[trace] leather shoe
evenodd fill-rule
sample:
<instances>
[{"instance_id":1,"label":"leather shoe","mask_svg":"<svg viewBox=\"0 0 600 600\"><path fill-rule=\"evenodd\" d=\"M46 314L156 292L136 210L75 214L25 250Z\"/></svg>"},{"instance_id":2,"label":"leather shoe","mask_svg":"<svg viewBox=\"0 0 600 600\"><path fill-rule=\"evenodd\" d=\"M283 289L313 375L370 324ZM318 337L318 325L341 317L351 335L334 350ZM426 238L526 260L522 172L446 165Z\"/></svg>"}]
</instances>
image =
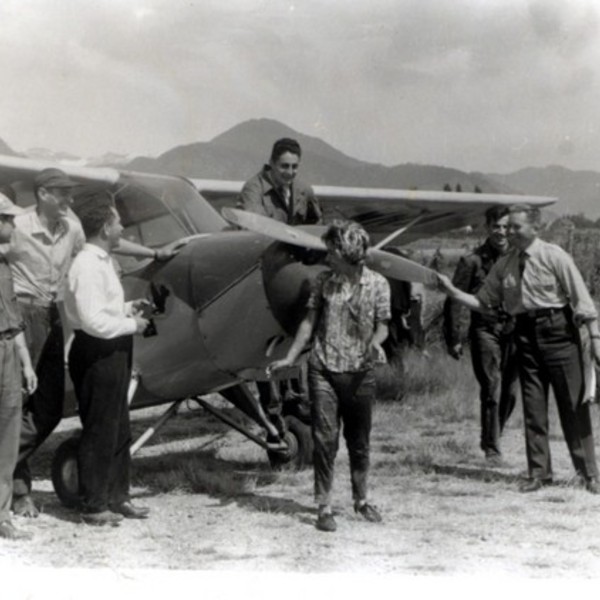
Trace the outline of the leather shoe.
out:
<instances>
[{"instance_id":1,"label":"leather shoe","mask_svg":"<svg viewBox=\"0 0 600 600\"><path fill-rule=\"evenodd\" d=\"M131 501L126 501L118 505L111 505L110 509L112 512L122 516L123 517L131 519L143 519L148 518L150 511L149 507L142 507L133 505Z\"/></svg>"},{"instance_id":2,"label":"leather shoe","mask_svg":"<svg viewBox=\"0 0 600 600\"><path fill-rule=\"evenodd\" d=\"M81 518L83 522L89 525L100 526L108 525L113 526L117 526L123 520L123 516L121 514L117 514L108 510L97 512L82 513Z\"/></svg>"},{"instance_id":3,"label":"leather shoe","mask_svg":"<svg viewBox=\"0 0 600 600\"><path fill-rule=\"evenodd\" d=\"M316 524L316 528L321 531L328 532L335 532L337 528L337 525L333 516L333 514L328 512L329 513L320 513L317 520Z\"/></svg>"},{"instance_id":4,"label":"leather shoe","mask_svg":"<svg viewBox=\"0 0 600 600\"><path fill-rule=\"evenodd\" d=\"M14 496L11 507L14 515L30 518L37 518L39 515L39 511L32 499L31 495L27 494L22 496Z\"/></svg>"},{"instance_id":5,"label":"leather shoe","mask_svg":"<svg viewBox=\"0 0 600 600\"><path fill-rule=\"evenodd\" d=\"M354 508L355 512L359 514L366 520L370 522L381 522L382 518L379 512L371 505L365 502L361 504L355 504Z\"/></svg>"},{"instance_id":6,"label":"leather shoe","mask_svg":"<svg viewBox=\"0 0 600 600\"><path fill-rule=\"evenodd\" d=\"M29 540L33 537L31 533L20 530L14 527L11 521L7 520L0 523L0 538L15 540Z\"/></svg>"},{"instance_id":7,"label":"leather shoe","mask_svg":"<svg viewBox=\"0 0 600 600\"><path fill-rule=\"evenodd\" d=\"M533 478L526 481L519 486L519 491L522 493L527 493L534 492L540 489L545 486L551 485L552 481L551 479L546 480L537 478Z\"/></svg>"},{"instance_id":8,"label":"leather shoe","mask_svg":"<svg viewBox=\"0 0 600 600\"><path fill-rule=\"evenodd\" d=\"M593 477L586 480L585 485L586 490L591 493L596 495L600 494L600 483L597 478Z\"/></svg>"}]
</instances>

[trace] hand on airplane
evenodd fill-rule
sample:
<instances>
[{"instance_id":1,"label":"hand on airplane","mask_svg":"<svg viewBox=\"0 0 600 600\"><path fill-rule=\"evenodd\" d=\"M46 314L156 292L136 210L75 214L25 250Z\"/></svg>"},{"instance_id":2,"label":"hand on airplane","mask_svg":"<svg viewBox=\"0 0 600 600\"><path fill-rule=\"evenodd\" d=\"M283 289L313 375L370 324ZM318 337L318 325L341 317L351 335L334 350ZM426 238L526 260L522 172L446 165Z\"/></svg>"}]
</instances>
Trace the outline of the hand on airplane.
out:
<instances>
[{"instance_id":1,"label":"hand on airplane","mask_svg":"<svg viewBox=\"0 0 600 600\"><path fill-rule=\"evenodd\" d=\"M23 366L23 377L25 381L25 389L28 395L33 394L37 388L38 384L37 376L34 369L30 366Z\"/></svg>"},{"instance_id":2,"label":"hand on airplane","mask_svg":"<svg viewBox=\"0 0 600 600\"><path fill-rule=\"evenodd\" d=\"M273 362L267 366L266 371L267 377L271 377L274 371L294 366L294 362L286 357L286 358L278 360Z\"/></svg>"},{"instance_id":3,"label":"hand on airplane","mask_svg":"<svg viewBox=\"0 0 600 600\"><path fill-rule=\"evenodd\" d=\"M448 352L451 357L459 361L463 354L463 347L462 343L458 343L456 344L448 347Z\"/></svg>"},{"instance_id":4,"label":"hand on airplane","mask_svg":"<svg viewBox=\"0 0 600 600\"><path fill-rule=\"evenodd\" d=\"M189 240L178 240L156 250L155 260L160 261L166 261L172 258L177 255L182 248L186 246Z\"/></svg>"},{"instance_id":5,"label":"hand on airplane","mask_svg":"<svg viewBox=\"0 0 600 600\"><path fill-rule=\"evenodd\" d=\"M437 286L439 290L445 293L449 293L453 289L453 285L451 279L447 276L441 273L436 273L437 282Z\"/></svg>"},{"instance_id":6,"label":"hand on airplane","mask_svg":"<svg viewBox=\"0 0 600 600\"><path fill-rule=\"evenodd\" d=\"M152 304L148 299L144 298L139 298L131 302L132 313L143 313L146 309L152 305Z\"/></svg>"},{"instance_id":7,"label":"hand on airplane","mask_svg":"<svg viewBox=\"0 0 600 600\"><path fill-rule=\"evenodd\" d=\"M134 312L132 316L136 323L136 334L142 334L148 326L150 322L149 319L144 318L140 312Z\"/></svg>"}]
</instances>

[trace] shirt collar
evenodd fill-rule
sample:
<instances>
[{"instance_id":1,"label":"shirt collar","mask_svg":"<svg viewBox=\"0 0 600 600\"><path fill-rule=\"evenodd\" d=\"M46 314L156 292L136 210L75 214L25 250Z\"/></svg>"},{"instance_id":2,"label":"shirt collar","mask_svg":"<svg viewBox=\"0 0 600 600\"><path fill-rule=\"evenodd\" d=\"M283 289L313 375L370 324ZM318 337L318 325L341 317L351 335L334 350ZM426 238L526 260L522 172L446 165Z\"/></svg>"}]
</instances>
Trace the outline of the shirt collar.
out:
<instances>
[{"instance_id":1,"label":"shirt collar","mask_svg":"<svg viewBox=\"0 0 600 600\"><path fill-rule=\"evenodd\" d=\"M30 215L32 226L32 234L43 234L47 236L52 235L50 231L42 224L35 206ZM57 226L56 233L59 237L65 234L68 230L68 225L65 219L59 219Z\"/></svg>"},{"instance_id":2,"label":"shirt collar","mask_svg":"<svg viewBox=\"0 0 600 600\"><path fill-rule=\"evenodd\" d=\"M93 254L102 260L106 260L110 259L110 255L106 251L95 244L85 243L84 248L87 251Z\"/></svg>"},{"instance_id":3,"label":"shirt collar","mask_svg":"<svg viewBox=\"0 0 600 600\"><path fill-rule=\"evenodd\" d=\"M527 256L532 256L536 254L538 250L541 245L541 241L539 237L536 237L528 247L522 251L523 254Z\"/></svg>"}]
</instances>

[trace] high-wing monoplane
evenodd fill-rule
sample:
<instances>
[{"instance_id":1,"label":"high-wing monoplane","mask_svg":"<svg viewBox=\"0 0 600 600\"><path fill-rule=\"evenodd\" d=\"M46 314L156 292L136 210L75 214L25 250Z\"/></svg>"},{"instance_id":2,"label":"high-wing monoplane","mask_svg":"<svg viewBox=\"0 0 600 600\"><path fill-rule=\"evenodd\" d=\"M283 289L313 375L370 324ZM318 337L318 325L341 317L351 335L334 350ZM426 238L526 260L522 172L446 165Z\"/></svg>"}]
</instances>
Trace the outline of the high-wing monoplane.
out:
<instances>
[{"instance_id":1,"label":"high-wing monoplane","mask_svg":"<svg viewBox=\"0 0 600 600\"><path fill-rule=\"evenodd\" d=\"M321 248L319 235L323 229L318 226L295 228L230 210L220 214L221 209L234 206L243 182L196 180L113 169L73 167L20 158L0 156L0 183L13 185L19 205L33 202L32 179L43 167L60 167L81 184L81 193L104 189L113 195L125 229L125 238L156 248L186 237L190 242L167 263L147 262L122 262L124 288L130 298L147 297L153 304L154 336L136 338L134 355L135 373L131 390L131 408L170 404L158 423L131 446L134 453L162 423L175 413L182 402L190 398L267 450L273 463L289 462L298 467L310 461L310 436L307 422L290 407L285 415L284 448L271 448L255 426L244 425L208 401L205 396L218 392L267 432L272 426L246 382L266 379L265 367L287 351L307 298L311 279L325 267L314 256ZM414 281L429 281L433 273L420 265L382 250L385 244L403 242L468 225L481 218L485 210L493 205L525 203L541 207L556 201L548 197L315 186L327 222L336 217L357 220L370 232L376 244L369 257L371 266L387 276ZM60 445L53 463L53 482L60 499L67 504L77 501L75 451L77 442L75 438ZM72 401L66 403L68 414L74 414ZM312 249L307 260L306 246Z\"/></svg>"}]
</instances>

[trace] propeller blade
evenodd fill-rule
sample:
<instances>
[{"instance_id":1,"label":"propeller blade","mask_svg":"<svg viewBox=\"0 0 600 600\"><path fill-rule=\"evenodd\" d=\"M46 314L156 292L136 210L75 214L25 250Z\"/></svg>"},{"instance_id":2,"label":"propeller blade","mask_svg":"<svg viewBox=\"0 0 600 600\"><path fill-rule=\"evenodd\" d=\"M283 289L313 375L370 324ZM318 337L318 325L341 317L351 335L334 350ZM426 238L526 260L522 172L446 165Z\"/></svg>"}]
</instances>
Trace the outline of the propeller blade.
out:
<instances>
[{"instance_id":1,"label":"propeller blade","mask_svg":"<svg viewBox=\"0 0 600 600\"><path fill-rule=\"evenodd\" d=\"M436 271L428 268L416 262L391 253L373 248L368 251L366 264L371 268L388 277L401 280L435 285L437 281Z\"/></svg>"},{"instance_id":2,"label":"propeller blade","mask_svg":"<svg viewBox=\"0 0 600 600\"><path fill-rule=\"evenodd\" d=\"M235 225L264 235L285 243L308 248L313 249L326 251L326 246L320 238L300 229L272 219L267 217L242 210L225 207L222 210L222 215L226 220Z\"/></svg>"}]
</instances>

